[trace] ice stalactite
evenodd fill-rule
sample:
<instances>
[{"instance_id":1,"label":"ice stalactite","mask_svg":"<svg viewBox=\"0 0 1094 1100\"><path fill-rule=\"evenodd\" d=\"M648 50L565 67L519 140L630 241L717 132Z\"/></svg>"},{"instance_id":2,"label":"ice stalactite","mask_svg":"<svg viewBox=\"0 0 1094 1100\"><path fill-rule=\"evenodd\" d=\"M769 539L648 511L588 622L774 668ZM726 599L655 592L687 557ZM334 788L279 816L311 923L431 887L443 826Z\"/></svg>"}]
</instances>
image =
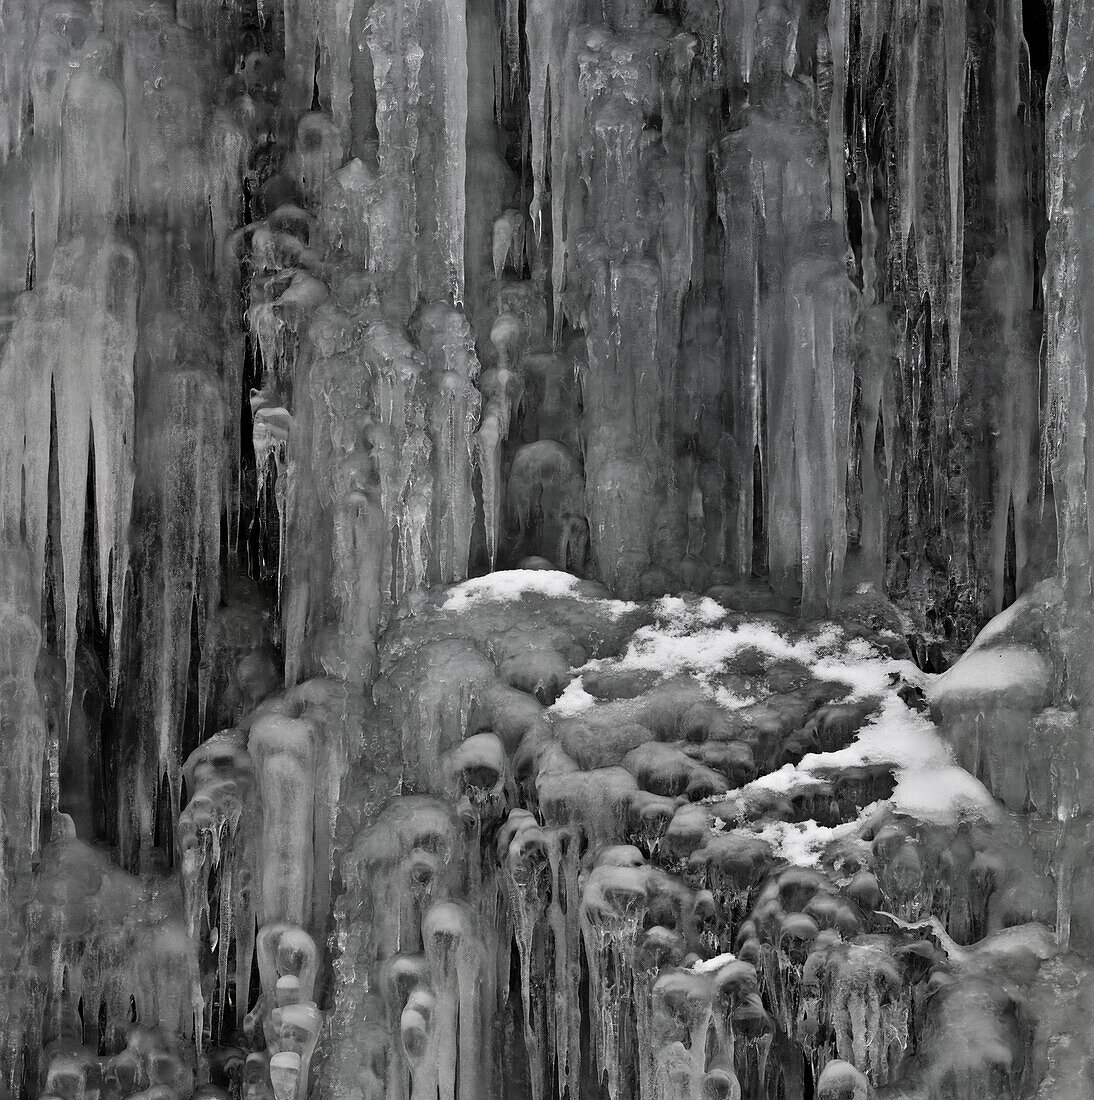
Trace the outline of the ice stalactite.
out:
<instances>
[{"instance_id":1,"label":"ice stalactite","mask_svg":"<svg viewBox=\"0 0 1094 1100\"><path fill-rule=\"evenodd\" d=\"M481 1095L482 1086L479 1065L482 1054L480 979L481 952L476 933L474 917L468 906L453 902L435 902L422 917L421 932L432 985L435 992L433 1028L435 1047L430 1066L413 1072L415 1094L428 1094L420 1080L423 1071L437 1074L437 1090L440 1096L453 1100L458 1095L463 1100Z\"/></svg>"},{"instance_id":2,"label":"ice stalactite","mask_svg":"<svg viewBox=\"0 0 1094 1100\"><path fill-rule=\"evenodd\" d=\"M480 368L470 328L463 316L449 307L436 304L425 307L414 323L415 334L431 367L431 393L427 423L432 446L434 489L432 501L432 552L434 560L430 575L444 583L467 577L474 510L472 487L473 431L478 420L481 401L479 393L474 387Z\"/></svg>"},{"instance_id":3,"label":"ice stalactite","mask_svg":"<svg viewBox=\"0 0 1094 1100\"><path fill-rule=\"evenodd\" d=\"M159 1031L131 1029L128 1045L145 1047L134 1074L183 1093L192 1090L195 1069L194 1040L200 1033L203 1006L193 945L173 910L177 894L125 874L97 850L77 840L62 826L42 852L43 865L29 900L31 915L43 935L19 959L10 977L21 979L27 1032L19 1035L19 1019L6 1023L5 1078L10 1085L23 1071L42 1081L42 1096L51 1094L50 1077L62 1078L62 1068L84 1079L126 1062L124 1031L131 998L142 1018L158 1021ZM105 1068L85 1048L79 1013L81 1006L93 1023L90 1037L116 1047ZM28 1060L24 1066L6 1059L25 1044ZM98 1022L105 1015L107 1030L100 1035ZM42 1049L54 1056L39 1064Z\"/></svg>"},{"instance_id":4,"label":"ice stalactite","mask_svg":"<svg viewBox=\"0 0 1094 1100\"><path fill-rule=\"evenodd\" d=\"M897 70L893 114L894 136L901 153L896 169L896 209L894 255L899 270L905 269L906 292L930 299L932 310L927 339L947 361L953 380L957 376L960 334L962 207L962 130L966 76L966 54L964 6L950 3L910 4L894 4L889 23L899 48L908 51L908 64ZM946 142L926 142L925 134L936 125L946 134ZM928 202L924 189L928 182L946 201ZM948 345L936 345L946 325ZM866 32L874 36L882 30L874 25ZM952 385L945 391L952 403ZM914 276L906 265L915 262Z\"/></svg>"},{"instance_id":5,"label":"ice stalactite","mask_svg":"<svg viewBox=\"0 0 1094 1100\"><path fill-rule=\"evenodd\" d=\"M726 294L736 323L730 346L736 404L731 482L736 488L731 505L736 535L730 563L743 572L756 567L753 516L756 507L753 465L760 464L768 571L775 590L802 593L803 607L822 608L837 595L846 534L842 520L853 374L851 330L855 306L853 290L844 273L838 232L830 222L822 134L799 84L785 74L782 61L788 46L788 27L774 7L761 13L755 46L752 107L742 128L727 135L723 153L718 207L726 236ZM826 287L819 315L809 298L819 286ZM831 470L824 488L816 484L817 469ZM801 366L783 369L784 360ZM819 444L823 455L809 453ZM776 454L794 459L773 461Z\"/></svg>"},{"instance_id":6,"label":"ice stalactite","mask_svg":"<svg viewBox=\"0 0 1094 1100\"><path fill-rule=\"evenodd\" d=\"M284 63L285 67L284 108L287 120L292 123L311 107L315 82L317 42L319 31L319 6L316 0L288 0L283 6L285 45Z\"/></svg>"},{"instance_id":7,"label":"ice stalactite","mask_svg":"<svg viewBox=\"0 0 1094 1100\"><path fill-rule=\"evenodd\" d=\"M416 2L400 2L370 6L364 20L365 40L371 59L372 87L365 88L356 80L337 27L348 22L345 11L331 19L323 40L330 62L331 95L336 97L338 123L345 131L347 98L375 97L376 154L390 209L381 230L387 243L383 250L409 313L420 287L427 297L445 297L459 304L463 296L466 148L468 109L468 46L466 13L457 6L422 9ZM435 174L415 173L413 163L418 155L429 157L438 166ZM291 49L291 56L309 59L314 55L315 36ZM418 246L414 229L421 224L423 248ZM347 68L350 72L351 93L346 86Z\"/></svg>"},{"instance_id":8,"label":"ice stalactite","mask_svg":"<svg viewBox=\"0 0 1094 1100\"><path fill-rule=\"evenodd\" d=\"M475 437L475 452L481 477L483 515L489 562L492 569L496 565L501 532L503 483L502 472L502 446L509 435L513 411L518 401L521 388L521 377L505 365L503 357L502 365L485 373L479 381L478 388L483 399L483 408L481 422Z\"/></svg>"},{"instance_id":9,"label":"ice stalactite","mask_svg":"<svg viewBox=\"0 0 1094 1100\"><path fill-rule=\"evenodd\" d=\"M442 258L447 270L448 290L457 306L462 304L464 285L464 225L466 217L465 179L467 166L466 149L468 107L468 34L466 4L456 0L449 0L440 12L440 47L435 52L441 56L438 84L443 103L443 135L439 163L443 165L437 205L438 236Z\"/></svg>"},{"instance_id":10,"label":"ice stalactite","mask_svg":"<svg viewBox=\"0 0 1094 1100\"><path fill-rule=\"evenodd\" d=\"M260 1084L268 1084L277 1100L297 1100L307 1094L309 1071L323 1019L313 999L315 978L316 948L310 937L300 928L277 922L266 924L258 935L258 955L262 986L262 999L256 1008L262 1010L251 1024L263 1032L266 1049L261 1061L255 1068Z\"/></svg>"},{"instance_id":11,"label":"ice stalactite","mask_svg":"<svg viewBox=\"0 0 1094 1100\"><path fill-rule=\"evenodd\" d=\"M225 1035L240 1028L272 1056L254 1072L276 1085L277 1069L294 1070L292 1095L306 1093L309 1069L324 1017L316 1002L320 954L315 942L324 930L329 907L335 809L339 802L354 705L347 690L333 681L311 681L280 695L267 696L247 718L242 729L215 735L197 748L185 765L190 797L179 822L187 918L210 963L210 999L214 989L216 1009L209 1026ZM253 959L257 961L262 995L251 1004L247 996ZM234 1020L228 1018L227 1007L234 1002Z\"/></svg>"},{"instance_id":12,"label":"ice stalactite","mask_svg":"<svg viewBox=\"0 0 1094 1100\"><path fill-rule=\"evenodd\" d=\"M971 607L984 616L1001 606L1009 539L1022 544L1023 571L1030 559L1051 552L1046 536L1033 537L1042 493L1032 466L1033 444L997 395L1005 390L1018 396L1024 422L1034 420L1035 358L1028 334L1041 326L1036 280L1036 232L1029 220L1038 206L1041 169L1038 164L1044 73L1039 59L1033 67L1020 5L1004 4L968 13L963 5L942 4L930 9L851 5L850 28L859 40L857 77L851 64L851 114L863 124L848 132L852 187L861 219L861 276L867 304L885 301L895 326L898 388L891 415L881 416L889 474L887 494L902 493L904 521L888 525L887 554L891 561L894 544L907 546L915 557L941 555L965 606L958 614L963 645L972 638ZM907 571L889 568L888 581L925 593L939 609L946 604L928 567L914 562ZM991 363L985 352L996 310L1012 331L1006 363ZM989 459L976 442L983 424L999 442L999 452ZM895 44L908 63L887 71L881 66L887 44ZM896 150L895 171L886 168L882 149ZM857 466L865 471L870 459L864 439ZM946 465L944 454L961 455L961 469ZM864 501L861 522L877 530Z\"/></svg>"},{"instance_id":13,"label":"ice stalactite","mask_svg":"<svg viewBox=\"0 0 1094 1100\"><path fill-rule=\"evenodd\" d=\"M33 145L32 189L35 218L35 269L40 278L48 276L60 226L62 118L69 80L85 59L93 61L97 50L102 50L103 42L96 34L96 21L90 7L82 3L59 2L45 7L38 19L32 47L32 61L27 70L35 123L30 140ZM121 122L115 112L115 118L106 120L108 126ZM105 152L109 157L110 143L108 139ZM23 58L13 58L17 66Z\"/></svg>"},{"instance_id":14,"label":"ice stalactite","mask_svg":"<svg viewBox=\"0 0 1094 1100\"><path fill-rule=\"evenodd\" d=\"M987 273L988 282L1006 289L999 309L1007 358L1002 373L1002 391L1010 396L1003 401L998 417L997 483L993 496L990 560L992 568L992 611L1001 611L1006 597L1008 520L1013 514L1014 582L1016 592L1025 589L1031 556L1032 535L1043 492L1037 488L1036 444L1030 428L1037 422L1038 381L1032 365L1037 356L1031 336L1039 321L1033 310L1036 293L1035 260L1027 193L1031 174L1026 149L1015 137L1023 131L1015 126L1015 119L1024 121L1034 90L1027 81L1013 79L1023 72L1025 47L1019 8L1000 5L997 18L996 89L995 223L1005 239Z\"/></svg>"},{"instance_id":15,"label":"ice stalactite","mask_svg":"<svg viewBox=\"0 0 1094 1100\"><path fill-rule=\"evenodd\" d=\"M178 847L189 936L210 944L209 933L215 927L217 937L208 950L216 956L217 1024L223 1029L230 1023L225 1020L231 946L235 944L234 986L237 990L248 986L250 961L254 946L255 900L251 882L256 827L246 810L254 782L254 769L239 731L225 731L206 739L188 758L184 766L184 776L190 796L180 816ZM235 1023L241 1024L247 1005L237 1000Z\"/></svg>"},{"instance_id":16,"label":"ice stalactite","mask_svg":"<svg viewBox=\"0 0 1094 1100\"><path fill-rule=\"evenodd\" d=\"M654 326L650 302L656 303L658 274L653 264L638 261L606 268L598 273L590 321L596 332L588 342L589 364L584 387L587 403L584 446L587 506L592 553L600 575L623 595L637 594L640 578L652 562L649 522L655 507L655 465L648 446L651 441L636 422L640 412L635 406L642 402L647 416L656 402L648 387L657 383L653 342ZM628 393L626 388L622 418L614 401L631 356L638 358L638 375L634 387L645 383L646 393Z\"/></svg>"},{"instance_id":17,"label":"ice stalactite","mask_svg":"<svg viewBox=\"0 0 1094 1100\"><path fill-rule=\"evenodd\" d=\"M101 222L87 226L90 235L65 236L57 250L52 273L41 298L28 298L0 365L9 380L9 450L5 465L7 525L16 534L23 525L35 560L44 560L49 486L43 474L48 471L54 416L60 491L73 502L61 518L61 555L64 583L65 654L70 697L75 660L77 603L79 594L89 451L93 445L98 579L95 595L104 622L109 597L114 626L114 681L117 676L117 648L122 626L123 597L128 556L128 529L133 490L134 412L133 381L139 264L131 246L103 229ZM41 573L34 578L33 591L41 592Z\"/></svg>"},{"instance_id":18,"label":"ice stalactite","mask_svg":"<svg viewBox=\"0 0 1094 1100\"><path fill-rule=\"evenodd\" d=\"M205 150L209 184L209 203L212 244L211 264L206 265L215 279L224 342L221 361L226 394L234 395L240 392L245 350L243 327L238 306L240 294L240 265L233 234L242 214L245 175L255 140L253 111L254 101L244 94L238 97L228 109L219 109L209 127ZM234 554L238 548L240 507L240 472L238 460L227 463L225 483L228 546ZM237 418L230 416L226 419L226 451L231 456L240 455L240 433Z\"/></svg>"},{"instance_id":19,"label":"ice stalactite","mask_svg":"<svg viewBox=\"0 0 1094 1100\"><path fill-rule=\"evenodd\" d=\"M1084 334L1087 330L1082 293L1090 261L1085 246L1085 207L1079 195L1089 174L1090 150L1081 122L1094 90L1094 74L1079 43L1087 41L1094 25L1094 12L1086 3L1071 3L1053 8L1052 60L1046 96L1046 199L1049 226L1045 244L1045 374L1048 388L1043 445L1050 465L1059 524L1060 564L1065 579L1081 594L1090 589L1090 527L1087 521L1089 433L1084 427L1090 392L1089 358Z\"/></svg>"},{"instance_id":20,"label":"ice stalactite","mask_svg":"<svg viewBox=\"0 0 1094 1100\"><path fill-rule=\"evenodd\" d=\"M172 821L178 816L181 790L181 743L194 636L202 647L206 628L219 601L224 421L223 394L214 372L185 364L195 353L180 319L159 315L161 361L179 363L161 379L154 409L164 427L159 453L142 461L146 540L138 551L140 574L140 714L134 716L146 732L130 761L136 797L119 815L119 826L127 847L134 845L145 855L151 846L161 780L169 791Z\"/></svg>"},{"instance_id":21,"label":"ice stalactite","mask_svg":"<svg viewBox=\"0 0 1094 1100\"><path fill-rule=\"evenodd\" d=\"M123 140L124 102L116 84L96 71L94 55L66 82L57 105L56 157L51 169L56 202L51 218L55 236L43 241L54 261L38 292L26 295L0 365L6 380L5 526L13 540L25 529L33 562L44 562L49 488L47 480L55 419L59 491L73 505L63 510L60 530L67 693L70 698L75 670L77 601L79 596L89 453L93 446L98 580L95 593L101 619L106 623L108 600L113 621L112 684L117 682L133 483L134 439L134 368L140 264L130 243L115 233L113 220L121 213L125 164ZM41 572L34 571L33 593L41 592ZM62 20L62 27L82 41L83 34Z\"/></svg>"},{"instance_id":22,"label":"ice stalactite","mask_svg":"<svg viewBox=\"0 0 1094 1100\"><path fill-rule=\"evenodd\" d=\"M376 663L374 639L379 625L381 593L381 570L386 535L379 482L373 463L362 446L343 459L337 474L333 548L335 567L334 585L339 606L339 633L348 647L344 656L346 677L371 681L375 673Z\"/></svg>"},{"instance_id":23,"label":"ice stalactite","mask_svg":"<svg viewBox=\"0 0 1094 1100\"><path fill-rule=\"evenodd\" d=\"M2 568L4 624L0 639L2 643L4 698L9 766L4 769L2 824L3 828L3 863L0 869L0 903L7 908L40 843L40 802L44 770L50 749L45 712L35 679L35 669L41 644L41 634L36 617L29 612L35 604L34 582L25 550L19 546L4 549L0 561Z\"/></svg>"},{"instance_id":24,"label":"ice stalactite","mask_svg":"<svg viewBox=\"0 0 1094 1100\"><path fill-rule=\"evenodd\" d=\"M886 505L887 490L894 471L894 444L892 427L896 420L895 379L893 366L895 345L892 316L886 305L877 302L867 304L873 293L864 289L863 307L856 324L856 373L860 386L851 438L859 437L858 461L861 490L858 521L859 570L866 583L880 584L884 576L887 544ZM882 451L879 462L878 446Z\"/></svg>"},{"instance_id":25,"label":"ice stalactite","mask_svg":"<svg viewBox=\"0 0 1094 1100\"><path fill-rule=\"evenodd\" d=\"M789 293L793 302L790 359L794 393L789 397L794 409L793 446L798 473L797 494L800 512L801 599L803 612L822 613L836 607L842 588L843 561L847 545L845 484L850 450L850 421L852 401L852 326L855 307L854 294L826 230L816 248L819 258L799 259L791 271Z\"/></svg>"},{"instance_id":26,"label":"ice stalactite","mask_svg":"<svg viewBox=\"0 0 1094 1100\"><path fill-rule=\"evenodd\" d=\"M66 854L97 866L81 842L112 826L114 813L126 834L127 861L143 840L150 844L161 769L173 779L176 812L180 770L181 701L174 690L181 665L184 694L194 585L215 604L219 587L219 499L189 527L187 479L209 480L215 493L225 436L215 394L211 416L195 391L166 382L155 401L142 389L150 358L163 351L165 374L175 362L170 323L159 344L147 325L173 295L192 304L192 282L147 261L160 214L174 218L178 250L202 264L197 234L187 241L175 194L158 177L163 147L163 101L174 96L176 183L206 206L203 110L194 70L179 80L187 39L153 7L126 20L109 11L105 27L83 4L56 4L4 13L16 41L21 20L28 52L4 72L14 114L31 122L12 163L29 161L33 178L22 213L34 222L33 238L4 230L5 264L22 246L26 293L3 355L8 428L3 475L5 541L27 566L14 569L12 625L32 607L46 608L44 652L37 672L38 642L23 646L23 665L9 663L12 730L18 730L11 774L22 786L6 798L7 872L49 840L39 884L49 894L50 859L61 859L58 883L72 876ZM28 1080L36 1080L38 1040L77 1047L69 1069L92 1088L100 1071L80 1047L98 1034L113 1045L132 1010L187 1048L190 1071L181 1072L159 1040L147 1047L161 1062L160 1077L136 1053L116 1055L120 1074L127 1058L135 1062L135 1081L188 1092L201 1041L204 1010L194 943L171 914L170 894L127 878L116 866L105 875L103 893L83 918L69 909L67 895L48 901L43 927L55 928L54 951L44 984L32 978L42 944L26 942L5 958L33 991L21 1041L18 1019L7 1019L5 1073L18 1080L22 1041L31 1057ZM118 747L116 762L102 742L119 687L148 706L140 718L145 744ZM131 518L143 524L171 496L155 530L169 537L160 551L142 539L134 563L141 571L159 559L134 602L130 590ZM151 408L179 429L152 453L139 441L138 422ZM138 606L149 645L139 674L128 661ZM176 449L197 461L171 471L170 440L201 422ZM116 765L133 800L106 805ZM156 94L132 98L140 65ZM43 1062L42 1089L68 1088ZM227 189L240 178L239 156L221 174ZM156 454L135 493L135 461ZM113 923L119 938L97 945L96 936ZM101 668L94 652L96 632L104 641ZM4 919L17 941L22 921ZM181 523L181 537L172 539L168 524ZM24 816L20 803L42 801ZM152 655L166 639L161 665Z\"/></svg>"},{"instance_id":27,"label":"ice stalactite","mask_svg":"<svg viewBox=\"0 0 1094 1100\"><path fill-rule=\"evenodd\" d=\"M381 620L399 597L425 577L427 532L432 480L429 468L430 442L425 429L424 358L399 329L377 318L360 327L329 305L307 331L305 360L307 384L298 377L296 411L289 434L288 463L278 476L288 482L284 497L286 545L281 548L285 566L285 626L291 682L310 664L305 652L306 637L335 622L365 616L357 627L342 630L341 636L367 646L373 642ZM301 517L309 514L331 532L330 561L317 560L311 545L294 540ZM370 679L371 659L359 653L334 656L342 677Z\"/></svg>"},{"instance_id":28,"label":"ice stalactite","mask_svg":"<svg viewBox=\"0 0 1094 1100\"><path fill-rule=\"evenodd\" d=\"M314 811L314 777L319 733L314 724L306 720L270 715L260 717L251 728L248 745L255 763L263 814L261 870L262 924L281 921L301 926L310 910L312 876L311 833Z\"/></svg>"},{"instance_id":29,"label":"ice stalactite","mask_svg":"<svg viewBox=\"0 0 1094 1100\"><path fill-rule=\"evenodd\" d=\"M113 626L111 680L116 685L128 556L128 532L133 486L134 409L133 394L133 363L137 340L136 315L139 266L130 245L108 235L98 241L65 240L58 248L50 290L56 285L58 305L81 281L86 288L89 273L98 293L55 344L60 362L52 374L58 438L59 488L65 498L79 501L85 497L89 443L93 443L99 583L99 614L106 623L108 596ZM80 580L80 558L84 534L83 509L76 505L62 515L61 532L65 590L67 698L71 697L76 640L76 617ZM46 308L56 310L47 291ZM79 368L87 372L84 379L78 377Z\"/></svg>"},{"instance_id":30,"label":"ice stalactite","mask_svg":"<svg viewBox=\"0 0 1094 1100\"><path fill-rule=\"evenodd\" d=\"M315 940L317 912L324 915L329 904L330 827L343 764L337 725L325 711L323 692L309 693L304 685L295 699L272 700L256 715L248 736L248 748L255 765L256 793L262 816L252 869L261 901L255 906L259 929L255 943L263 995L250 1014L252 1028L264 1031L270 1058L267 1071L276 1096L300 1100L307 1095L310 1064L324 1019L314 1000L319 957ZM244 925L244 935L236 944L237 957L249 958L249 927Z\"/></svg>"},{"instance_id":31,"label":"ice stalactite","mask_svg":"<svg viewBox=\"0 0 1094 1100\"><path fill-rule=\"evenodd\" d=\"M584 414L583 439L591 548L600 575L622 591L637 591L640 575L655 562L653 518L658 516L657 483L662 408L671 394L675 347L662 348L660 334L679 329L682 298L690 274L689 171L677 132L686 132L686 90L694 40L657 19L616 36L601 28L571 31L566 64L552 82L552 112L557 111L558 127L552 126L553 258L556 336L565 316L585 330L589 366L583 377ZM680 228L646 191L647 172L662 195L684 196ZM621 501L635 494L647 502L626 518ZM628 543L626 564L620 560L620 543ZM645 122L663 116L660 130ZM586 235L589 247L575 247Z\"/></svg>"}]
</instances>

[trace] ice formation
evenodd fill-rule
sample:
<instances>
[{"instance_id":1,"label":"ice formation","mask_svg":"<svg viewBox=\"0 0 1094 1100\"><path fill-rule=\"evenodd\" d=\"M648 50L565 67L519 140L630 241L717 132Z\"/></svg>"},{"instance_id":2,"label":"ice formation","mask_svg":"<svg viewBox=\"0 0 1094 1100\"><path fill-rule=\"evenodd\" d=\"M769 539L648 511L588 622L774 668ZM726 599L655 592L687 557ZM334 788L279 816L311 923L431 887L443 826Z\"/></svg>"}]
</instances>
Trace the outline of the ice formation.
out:
<instances>
[{"instance_id":1,"label":"ice formation","mask_svg":"<svg viewBox=\"0 0 1094 1100\"><path fill-rule=\"evenodd\" d=\"M1094 1080L1094 821L1090 271L1094 14L1093 0L498 0L0 0L0 1097L55 1100L1078 1100Z\"/></svg>"}]
</instances>

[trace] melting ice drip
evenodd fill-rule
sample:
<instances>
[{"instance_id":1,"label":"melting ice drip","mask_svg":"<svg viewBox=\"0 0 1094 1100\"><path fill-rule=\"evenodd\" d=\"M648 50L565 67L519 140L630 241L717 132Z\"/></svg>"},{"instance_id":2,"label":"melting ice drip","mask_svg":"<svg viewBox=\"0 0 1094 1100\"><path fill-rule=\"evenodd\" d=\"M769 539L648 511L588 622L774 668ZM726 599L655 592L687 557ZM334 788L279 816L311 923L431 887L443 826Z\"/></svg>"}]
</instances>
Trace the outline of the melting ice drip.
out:
<instances>
[{"instance_id":1,"label":"melting ice drip","mask_svg":"<svg viewBox=\"0 0 1094 1100\"><path fill-rule=\"evenodd\" d=\"M1094 881L1090 851L1088 446L1088 129L1094 8L1079 0L1039 13L1036 3L921 0L674 2L556 0L0 1L0 1075L12 1095L66 1100L347 1097L924 1098L1085 1096ZM1025 593L941 679L912 665L903 637L958 651L1011 596Z\"/></svg>"}]
</instances>

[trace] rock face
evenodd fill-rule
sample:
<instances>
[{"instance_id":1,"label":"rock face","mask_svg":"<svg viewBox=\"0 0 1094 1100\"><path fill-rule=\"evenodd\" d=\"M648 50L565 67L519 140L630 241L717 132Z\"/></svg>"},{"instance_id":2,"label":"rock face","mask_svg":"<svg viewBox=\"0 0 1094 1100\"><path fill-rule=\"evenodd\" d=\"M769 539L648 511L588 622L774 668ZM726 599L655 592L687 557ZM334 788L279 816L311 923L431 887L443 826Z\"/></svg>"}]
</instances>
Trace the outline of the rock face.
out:
<instances>
[{"instance_id":1,"label":"rock face","mask_svg":"<svg viewBox=\"0 0 1094 1100\"><path fill-rule=\"evenodd\" d=\"M0 1097L72 1100L564 1100L1068 1100L1089 1095L1094 1072L1088 1028L1094 958L1094 664L1089 497L1091 214L1094 0L732 0L224 0L0 0Z\"/></svg>"}]
</instances>

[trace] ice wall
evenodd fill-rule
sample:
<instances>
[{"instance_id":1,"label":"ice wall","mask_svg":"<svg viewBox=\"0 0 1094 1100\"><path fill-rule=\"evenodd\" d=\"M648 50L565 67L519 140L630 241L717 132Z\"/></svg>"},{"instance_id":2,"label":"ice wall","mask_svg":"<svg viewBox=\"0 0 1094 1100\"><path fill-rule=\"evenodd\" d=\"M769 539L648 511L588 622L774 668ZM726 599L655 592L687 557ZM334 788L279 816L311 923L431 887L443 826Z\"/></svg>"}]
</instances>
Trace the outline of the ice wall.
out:
<instances>
[{"instance_id":1,"label":"ice wall","mask_svg":"<svg viewBox=\"0 0 1094 1100\"><path fill-rule=\"evenodd\" d=\"M1088 1007L1090 601L1086 205L1092 7L1013 0L669 0L283 0L0 0L0 857L0 1071L6 1092L31 1097L544 1097L1064 1097L1090 1068L1086 1042L1072 1030Z\"/></svg>"}]
</instances>

